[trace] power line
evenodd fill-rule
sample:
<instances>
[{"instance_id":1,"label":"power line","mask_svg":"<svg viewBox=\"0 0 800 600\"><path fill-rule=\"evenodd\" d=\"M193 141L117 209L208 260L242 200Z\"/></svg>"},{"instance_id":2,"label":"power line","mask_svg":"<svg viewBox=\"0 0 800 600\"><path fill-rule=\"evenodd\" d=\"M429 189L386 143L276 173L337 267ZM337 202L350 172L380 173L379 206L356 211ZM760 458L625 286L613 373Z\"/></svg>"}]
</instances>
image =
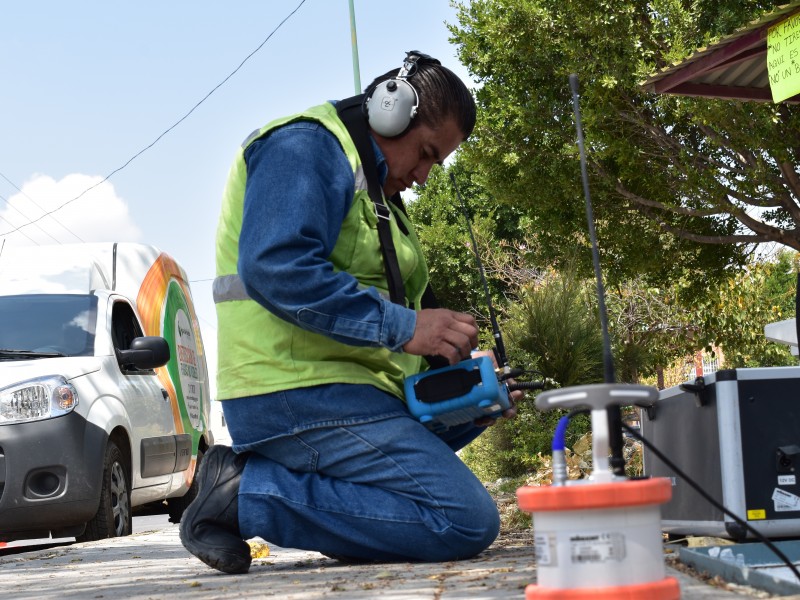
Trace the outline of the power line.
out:
<instances>
[{"instance_id":1,"label":"power line","mask_svg":"<svg viewBox=\"0 0 800 600\"><path fill-rule=\"evenodd\" d=\"M262 48L283 25L290 18L302 7L306 0L301 0L299 4L285 17L261 43L258 47L245 57L237 67L198 102L181 118L158 136L155 140L135 154L122 165L114 170L97 183L89 187L73 198L65 202L54 209L45 213L41 216L0 235L7 235L18 231L54 213L80 198L90 191L108 180L114 175L125 168L142 154L151 148L165 136L187 118L218 89L240 70L245 63Z\"/></svg>"},{"instance_id":2,"label":"power line","mask_svg":"<svg viewBox=\"0 0 800 600\"><path fill-rule=\"evenodd\" d=\"M13 182L0 171L0 176L13 187L23 196L37 207L44 212L46 210L37 203ZM54 221L69 233L82 242L85 241L55 217L51 217ZM9 200L2 196L0 196L1 199L10 207L30 222L25 225L33 223L31 222L29 217L10 203ZM58 243L61 243L53 236L42 228L43 227L37 225L42 232ZM15 226L5 219L3 219L13 227Z\"/></svg>"},{"instance_id":3,"label":"power line","mask_svg":"<svg viewBox=\"0 0 800 600\"><path fill-rule=\"evenodd\" d=\"M29 241L36 245L40 245L38 243L26 234L24 232L20 232L20 234L27 238ZM12 227L14 227L14 224L9 221L5 218L1 216L0 215L0 220L1 220L7 223ZM9 206L11 206L9 202L4 197L0 196L0 198L4 200ZM4 238L3 243L5 243L5 239Z\"/></svg>"}]
</instances>

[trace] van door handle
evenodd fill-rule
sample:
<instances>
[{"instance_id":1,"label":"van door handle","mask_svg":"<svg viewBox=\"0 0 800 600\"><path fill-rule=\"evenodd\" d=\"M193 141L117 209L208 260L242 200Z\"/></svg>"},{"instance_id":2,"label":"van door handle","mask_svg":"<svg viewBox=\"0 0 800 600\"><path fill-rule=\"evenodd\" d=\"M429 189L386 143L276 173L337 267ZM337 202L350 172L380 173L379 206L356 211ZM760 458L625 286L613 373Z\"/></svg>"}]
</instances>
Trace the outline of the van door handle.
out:
<instances>
[{"instance_id":1,"label":"van door handle","mask_svg":"<svg viewBox=\"0 0 800 600\"><path fill-rule=\"evenodd\" d=\"M161 391L164 401L169 400L169 396L168 391L162 388Z\"/></svg>"}]
</instances>

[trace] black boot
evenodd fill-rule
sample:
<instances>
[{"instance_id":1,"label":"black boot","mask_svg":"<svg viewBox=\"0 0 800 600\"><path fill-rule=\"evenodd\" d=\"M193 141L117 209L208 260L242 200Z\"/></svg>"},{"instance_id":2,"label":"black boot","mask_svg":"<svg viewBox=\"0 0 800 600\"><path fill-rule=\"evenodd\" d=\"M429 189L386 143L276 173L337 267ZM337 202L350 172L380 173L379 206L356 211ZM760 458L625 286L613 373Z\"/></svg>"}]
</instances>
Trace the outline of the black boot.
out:
<instances>
[{"instance_id":1,"label":"black boot","mask_svg":"<svg viewBox=\"0 0 800 600\"><path fill-rule=\"evenodd\" d=\"M238 524L238 491L242 472L247 459L246 455L234 453L230 447L214 445L204 456L198 473L199 481L198 495L185 512L180 524L180 538L182 543L192 554L211 567L230 574L247 573L251 563L250 547L241 537Z\"/></svg>"}]
</instances>

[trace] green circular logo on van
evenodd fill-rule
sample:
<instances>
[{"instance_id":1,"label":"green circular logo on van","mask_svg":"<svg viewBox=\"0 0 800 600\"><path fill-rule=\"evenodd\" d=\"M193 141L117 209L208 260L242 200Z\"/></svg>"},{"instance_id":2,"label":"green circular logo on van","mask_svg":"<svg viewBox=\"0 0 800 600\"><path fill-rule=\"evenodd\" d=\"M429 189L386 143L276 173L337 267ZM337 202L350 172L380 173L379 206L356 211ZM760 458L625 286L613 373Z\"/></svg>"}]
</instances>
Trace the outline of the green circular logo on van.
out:
<instances>
[{"instance_id":1,"label":"green circular logo on van","mask_svg":"<svg viewBox=\"0 0 800 600\"><path fill-rule=\"evenodd\" d=\"M170 377L176 390L185 432L204 430L203 415L203 374L198 362L200 360L197 341L191 322L188 304L181 288L176 281L171 280L168 285L165 306L163 332L174 351L167 366Z\"/></svg>"}]
</instances>

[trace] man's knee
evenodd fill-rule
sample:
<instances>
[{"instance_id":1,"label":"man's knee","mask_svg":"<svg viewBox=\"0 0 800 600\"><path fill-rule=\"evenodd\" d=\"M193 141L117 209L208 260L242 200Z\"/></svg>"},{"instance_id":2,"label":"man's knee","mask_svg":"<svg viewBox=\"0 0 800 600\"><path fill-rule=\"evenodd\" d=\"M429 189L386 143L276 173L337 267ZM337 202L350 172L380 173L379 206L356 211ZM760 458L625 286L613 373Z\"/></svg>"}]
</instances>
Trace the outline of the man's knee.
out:
<instances>
[{"instance_id":1,"label":"man's knee","mask_svg":"<svg viewBox=\"0 0 800 600\"><path fill-rule=\"evenodd\" d=\"M438 533L438 543L432 544L423 551L426 555L423 560L440 562L444 561L466 559L474 556L487 549L497 538L500 528L500 517L494 499L487 493L457 511L448 511L450 523L446 529Z\"/></svg>"},{"instance_id":2,"label":"man's knee","mask_svg":"<svg viewBox=\"0 0 800 600\"><path fill-rule=\"evenodd\" d=\"M481 507L474 507L473 518L461 530L462 539L461 548L456 547L459 552L458 558L468 558L476 555L488 548L495 540L499 534L500 528L500 516L494 501L487 493L487 502L483 503Z\"/></svg>"}]
</instances>

